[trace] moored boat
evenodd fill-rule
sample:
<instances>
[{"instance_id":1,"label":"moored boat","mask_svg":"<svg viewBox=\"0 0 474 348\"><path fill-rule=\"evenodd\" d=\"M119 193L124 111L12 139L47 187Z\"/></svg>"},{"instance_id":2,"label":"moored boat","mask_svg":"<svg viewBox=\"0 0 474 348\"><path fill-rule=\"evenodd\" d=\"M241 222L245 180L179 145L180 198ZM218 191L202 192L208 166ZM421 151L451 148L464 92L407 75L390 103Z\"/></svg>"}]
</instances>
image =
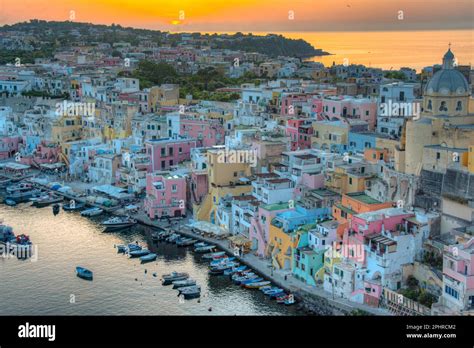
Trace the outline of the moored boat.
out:
<instances>
[{"instance_id":1,"label":"moored boat","mask_svg":"<svg viewBox=\"0 0 474 348\"><path fill-rule=\"evenodd\" d=\"M226 257L224 258L223 258L211 261L210 266L217 266L235 260L235 257Z\"/></svg>"},{"instance_id":2,"label":"moored boat","mask_svg":"<svg viewBox=\"0 0 474 348\"><path fill-rule=\"evenodd\" d=\"M96 207L92 207L94 208L91 208L81 211L81 215L84 216L88 217L97 216L103 213L104 211L103 209Z\"/></svg>"},{"instance_id":3,"label":"moored boat","mask_svg":"<svg viewBox=\"0 0 474 348\"><path fill-rule=\"evenodd\" d=\"M64 211L75 211L83 209L85 206L85 204L81 202L77 203L78 202L71 202L67 204L63 204L62 207Z\"/></svg>"},{"instance_id":4,"label":"moored boat","mask_svg":"<svg viewBox=\"0 0 474 348\"><path fill-rule=\"evenodd\" d=\"M127 247L124 245L116 245L117 251L119 253L125 253L127 251Z\"/></svg>"},{"instance_id":5,"label":"moored boat","mask_svg":"<svg viewBox=\"0 0 474 348\"><path fill-rule=\"evenodd\" d=\"M239 272L243 271L248 267L245 265L241 266L237 266L230 269L228 269L224 271L224 275L231 275L237 272Z\"/></svg>"},{"instance_id":6,"label":"moored boat","mask_svg":"<svg viewBox=\"0 0 474 348\"><path fill-rule=\"evenodd\" d=\"M158 255L154 253L150 253L148 254L140 257L141 263L151 262L152 261L156 260L157 256Z\"/></svg>"},{"instance_id":7,"label":"moored boat","mask_svg":"<svg viewBox=\"0 0 474 348\"><path fill-rule=\"evenodd\" d=\"M192 279L186 279L184 280L174 281L172 282L173 286L173 289L177 289L179 288L192 286L196 285L196 281Z\"/></svg>"},{"instance_id":8,"label":"moored boat","mask_svg":"<svg viewBox=\"0 0 474 348\"><path fill-rule=\"evenodd\" d=\"M6 190L8 194L13 194L19 192L24 192L29 191L33 189L33 185L30 183L18 183L20 184L11 185L6 187Z\"/></svg>"},{"instance_id":9,"label":"moored boat","mask_svg":"<svg viewBox=\"0 0 474 348\"><path fill-rule=\"evenodd\" d=\"M162 284L164 285L168 285L172 284L173 281L184 280L189 278L189 276L187 273L181 272L183 273L177 272L171 272L173 273L163 275L163 279Z\"/></svg>"},{"instance_id":10,"label":"moored boat","mask_svg":"<svg viewBox=\"0 0 474 348\"><path fill-rule=\"evenodd\" d=\"M194 252L199 253L203 253L207 252L212 251L217 247L215 245L211 245L201 246L197 247L195 243L195 247Z\"/></svg>"},{"instance_id":11,"label":"moored boat","mask_svg":"<svg viewBox=\"0 0 474 348\"><path fill-rule=\"evenodd\" d=\"M272 283L269 281L262 281L258 282L252 282L244 285L244 287L251 289L260 289L262 287L267 286Z\"/></svg>"},{"instance_id":12,"label":"moored boat","mask_svg":"<svg viewBox=\"0 0 474 348\"><path fill-rule=\"evenodd\" d=\"M183 295L185 299L188 299L200 297L200 294L201 290L200 286L189 286L191 287L187 287L179 288L179 295Z\"/></svg>"},{"instance_id":13,"label":"moored boat","mask_svg":"<svg viewBox=\"0 0 474 348\"><path fill-rule=\"evenodd\" d=\"M62 202L63 201L63 197L52 195L48 195L41 197L34 201L32 205L39 208L48 206L48 205Z\"/></svg>"},{"instance_id":14,"label":"moored boat","mask_svg":"<svg viewBox=\"0 0 474 348\"><path fill-rule=\"evenodd\" d=\"M17 204L16 201L15 201L11 199L5 199L4 203L9 206L15 206Z\"/></svg>"},{"instance_id":15,"label":"moored boat","mask_svg":"<svg viewBox=\"0 0 474 348\"><path fill-rule=\"evenodd\" d=\"M117 216L109 219L102 222L102 224L106 229L107 230L111 230L122 229L130 227L138 223L137 222L136 220L129 217L128 216L120 217Z\"/></svg>"},{"instance_id":16,"label":"moored boat","mask_svg":"<svg viewBox=\"0 0 474 348\"><path fill-rule=\"evenodd\" d=\"M76 272L77 276L83 279L88 280L93 280L93 272L85 268L81 267L77 266L79 267L76 267Z\"/></svg>"},{"instance_id":17,"label":"moored boat","mask_svg":"<svg viewBox=\"0 0 474 348\"><path fill-rule=\"evenodd\" d=\"M205 254L201 257L204 259L215 259L224 257L226 255L224 251L220 251L222 252L216 252Z\"/></svg>"},{"instance_id":18,"label":"moored boat","mask_svg":"<svg viewBox=\"0 0 474 348\"><path fill-rule=\"evenodd\" d=\"M150 254L150 251L147 249L139 249L141 250L137 250L131 251L128 253L130 258L139 257L141 257Z\"/></svg>"}]
</instances>

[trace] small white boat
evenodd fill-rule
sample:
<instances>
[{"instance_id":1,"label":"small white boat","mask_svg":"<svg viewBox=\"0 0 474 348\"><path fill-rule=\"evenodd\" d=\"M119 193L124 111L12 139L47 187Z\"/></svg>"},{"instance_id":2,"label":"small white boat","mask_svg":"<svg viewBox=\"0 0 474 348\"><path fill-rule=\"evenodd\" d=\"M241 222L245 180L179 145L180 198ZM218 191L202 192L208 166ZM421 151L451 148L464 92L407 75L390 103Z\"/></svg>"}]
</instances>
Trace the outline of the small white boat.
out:
<instances>
[{"instance_id":1,"label":"small white boat","mask_svg":"<svg viewBox=\"0 0 474 348\"><path fill-rule=\"evenodd\" d=\"M120 229L127 228L137 224L137 221L127 216L123 217L114 217L105 221L102 222L102 225L106 227L107 230Z\"/></svg>"},{"instance_id":2,"label":"small white boat","mask_svg":"<svg viewBox=\"0 0 474 348\"><path fill-rule=\"evenodd\" d=\"M100 208L95 207L93 208L87 209L82 211L80 215L88 217L97 216L103 213L104 211L104 210Z\"/></svg>"}]
</instances>

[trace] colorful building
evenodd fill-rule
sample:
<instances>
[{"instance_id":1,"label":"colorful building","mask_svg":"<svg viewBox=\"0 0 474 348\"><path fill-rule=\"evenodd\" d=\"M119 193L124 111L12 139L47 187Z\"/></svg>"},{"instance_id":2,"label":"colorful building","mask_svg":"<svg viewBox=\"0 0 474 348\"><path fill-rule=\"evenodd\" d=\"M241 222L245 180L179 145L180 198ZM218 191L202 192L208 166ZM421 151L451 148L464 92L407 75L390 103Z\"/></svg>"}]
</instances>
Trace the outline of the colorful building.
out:
<instances>
[{"instance_id":1,"label":"colorful building","mask_svg":"<svg viewBox=\"0 0 474 348\"><path fill-rule=\"evenodd\" d=\"M148 216L153 219L168 217L178 217L185 216L186 212L186 178L181 175L166 171L161 171L147 174L146 197L144 205L145 210Z\"/></svg>"}]
</instances>

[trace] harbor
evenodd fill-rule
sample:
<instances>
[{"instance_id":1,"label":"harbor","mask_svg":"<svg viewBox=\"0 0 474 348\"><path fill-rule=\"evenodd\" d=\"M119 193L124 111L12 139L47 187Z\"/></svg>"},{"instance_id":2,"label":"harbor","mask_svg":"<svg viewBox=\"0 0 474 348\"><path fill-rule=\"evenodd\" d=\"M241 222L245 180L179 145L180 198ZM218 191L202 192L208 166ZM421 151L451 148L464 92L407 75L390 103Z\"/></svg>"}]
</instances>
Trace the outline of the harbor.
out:
<instances>
[{"instance_id":1,"label":"harbor","mask_svg":"<svg viewBox=\"0 0 474 348\"><path fill-rule=\"evenodd\" d=\"M31 177L12 187L24 187L25 192L34 191L38 197L44 196L45 204L38 203L37 198L30 198L32 206L49 208L53 207L53 214L57 214L60 200L65 212L77 211L82 216L92 218L101 228L103 232L118 232L122 234L129 234L130 228L137 224L152 230L151 234L155 236L158 230L169 235L174 234L179 237L193 242L181 246L188 247L199 241L203 246L213 245L213 250L221 251L236 261L230 265L235 268L244 265L251 271L262 284L254 289L264 288L261 290L282 289L278 303L289 305L297 304L296 308L302 314L331 315L350 315L356 313L387 315L387 311L353 303L339 298L335 298L320 289L308 286L293 278L290 273L275 270L264 260L252 254L244 254L232 247L228 239L221 239L191 226L190 220L184 219L174 219L162 221L150 220L147 215L141 212L138 206L131 205L126 202L112 206L97 203L84 192L92 192L88 187L82 192L77 188L82 184L77 182L71 182L67 185L49 181L45 178ZM145 257L145 263L156 260L157 256L151 247L145 253L138 255L140 260ZM157 238L152 237L150 243L154 244L158 242ZM136 209L126 209L129 205ZM107 214L110 218L105 218L102 214ZM101 202L106 202L104 197Z\"/></svg>"},{"instance_id":2,"label":"harbor","mask_svg":"<svg viewBox=\"0 0 474 348\"><path fill-rule=\"evenodd\" d=\"M202 254L195 253L189 248L181 247L168 243L153 243L152 234L157 229L138 224L128 229L111 233L104 233L100 222L110 216L83 217L79 212L67 212L62 210L54 217L50 207L35 208L29 203L21 203L13 207L0 204L0 214L4 223L10 225L17 234L27 232L38 251L37 260L31 261L12 258L0 258L0 270L2 278L9 281L3 283L0 298L3 304L0 310L0 315L299 315L296 307L281 306L259 291L251 291L234 285L229 277L218 277L209 275L209 262L202 259ZM161 283L162 276L174 270L187 273L201 288L200 297L182 301L178 295L178 291ZM158 256L155 261L142 263L139 258L130 258L116 251L115 245L137 243L146 247ZM76 276L76 266L82 266L95 272L93 280L88 282ZM18 296L18 289L22 289L22 296Z\"/></svg>"}]
</instances>

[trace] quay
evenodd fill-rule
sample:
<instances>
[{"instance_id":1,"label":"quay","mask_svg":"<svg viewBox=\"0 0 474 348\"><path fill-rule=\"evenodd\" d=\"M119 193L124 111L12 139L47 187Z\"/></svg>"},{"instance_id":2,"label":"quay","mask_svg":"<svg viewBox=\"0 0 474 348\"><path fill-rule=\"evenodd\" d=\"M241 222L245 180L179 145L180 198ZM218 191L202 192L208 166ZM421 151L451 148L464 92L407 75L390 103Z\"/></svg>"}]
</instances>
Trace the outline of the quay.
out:
<instances>
[{"instance_id":1,"label":"quay","mask_svg":"<svg viewBox=\"0 0 474 348\"><path fill-rule=\"evenodd\" d=\"M293 277L292 273L279 270L271 269L271 265L267 261L252 254L235 255L227 239L219 239L198 234L191 231L189 226L185 226L188 220L182 220L182 225L174 226L168 225L163 221L154 221L141 211L129 215L135 219L141 224L149 227L163 229L170 229L174 232L204 242L215 245L220 249L233 256L262 277L289 293L293 294L298 303L305 309L317 314L324 315L351 315L355 313L361 313L365 315L392 315L386 308L376 308L365 305L352 302L342 298L333 298L332 294L325 291L320 287L311 286ZM32 184L39 188L50 191L67 199L73 199L77 202L84 203L86 206L97 207L102 209L109 214L116 215L123 215L125 212L121 206L109 207L87 201L86 196L74 196L64 192L60 192L53 190L49 187L32 181Z\"/></svg>"}]
</instances>

